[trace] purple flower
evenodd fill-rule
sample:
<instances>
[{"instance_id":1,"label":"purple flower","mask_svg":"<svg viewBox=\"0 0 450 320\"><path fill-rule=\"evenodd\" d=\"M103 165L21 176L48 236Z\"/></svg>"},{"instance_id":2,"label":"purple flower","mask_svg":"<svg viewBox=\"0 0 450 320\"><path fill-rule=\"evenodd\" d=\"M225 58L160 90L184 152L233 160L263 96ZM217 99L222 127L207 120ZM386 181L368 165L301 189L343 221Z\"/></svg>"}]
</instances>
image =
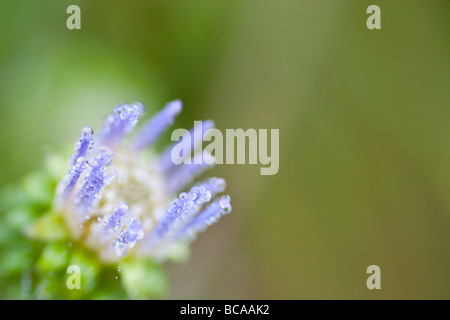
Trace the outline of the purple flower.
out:
<instances>
[{"instance_id":1,"label":"purple flower","mask_svg":"<svg viewBox=\"0 0 450 320\"><path fill-rule=\"evenodd\" d=\"M104 125L95 137L92 128L85 127L75 145L75 153L72 155L68 172L58 185L55 202L58 210L62 211L73 236L82 241L90 248L98 252L102 260L114 261L124 256L135 254L165 260L173 247L186 246L194 239L196 235L231 210L228 196L219 197L217 194L224 191L226 184L222 178L211 178L191 187L188 191L179 193L187 186L193 183L195 177L212 166L198 160L191 164L176 165L171 162L170 153L173 145L158 155L149 148L156 140L174 121L175 116L181 112L182 103L177 100L167 104L164 109L147 122L129 141L125 137L134 129L145 108L139 103L117 105L112 114L107 117ZM203 123L201 133L214 126L213 122L209 120ZM192 140L191 144L193 151L200 146L201 142ZM199 152L193 157L208 157L208 154ZM195 127L190 131L199 129Z\"/></svg>"}]
</instances>

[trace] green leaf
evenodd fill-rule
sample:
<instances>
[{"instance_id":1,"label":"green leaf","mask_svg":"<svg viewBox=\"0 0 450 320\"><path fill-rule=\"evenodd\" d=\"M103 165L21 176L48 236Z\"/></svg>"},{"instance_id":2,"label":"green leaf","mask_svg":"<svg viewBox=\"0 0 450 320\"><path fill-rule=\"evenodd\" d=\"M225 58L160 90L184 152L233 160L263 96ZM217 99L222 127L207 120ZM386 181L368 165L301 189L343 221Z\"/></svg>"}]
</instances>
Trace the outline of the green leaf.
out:
<instances>
[{"instance_id":1,"label":"green leaf","mask_svg":"<svg viewBox=\"0 0 450 320\"><path fill-rule=\"evenodd\" d=\"M68 255L70 248L66 242L57 242L55 243L51 243L46 245L39 258L37 262L37 265L40 272L45 273L61 269L67 267Z\"/></svg>"},{"instance_id":2,"label":"green leaf","mask_svg":"<svg viewBox=\"0 0 450 320\"><path fill-rule=\"evenodd\" d=\"M73 290L67 289L67 293L70 298L79 298L79 296L88 294L90 292L97 286L98 282L98 275L102 270L102 265L94 255L94 254L82 248L76 248L75 246L72 256L68 265L75 265L80 268L81 278L81 290L71 289Z\"/></svg>"},{"instance_id":3,"label":"green leaf","mask_svg":"<svg viewBox=\"0 0 450 320\"><path fill-rule=\"evenodd\" d=\"M26 194L30 197L33 202L43 204L51 204L53 196L54 190L53 181L46 172L41 171L37 171L30 174L26 176L23 182L23 187Z\"/></svg>"},{"instance_id":4,"label":"green leaf","mask_svg":"<svg viewBox=\"0 0 450 320\"><path fill-rule=\"evenodd\" d=\"M25 226L30 224L30 223L34 218L34 214L33 209L28 206L18 206L9 211L5 218L5 222L7 223L8 227L15 230L19 230L21 233Z\"/></svg>"},{"instance_id":5,"label":"green leaf","mask_svg":"<svg viewBox=\"0 0 450 320\"><path fill-rule=\"evenodd\" d=\"M14 184L15 185L9 185L3 188L0 193L0 214L3 214L10 210L14 207L18 205L26 205L30 203L30 199L25 192L22 187Z\"/></svg>"},{"instance_id":6,"label":"green leaf","mask_svg":"<svg viewBox=\"0 0 450 320\"><path fill-rule=\"evenodd\" d=\"M0 270L2 273L0 277L6 276L10 276L14 273L20 273L25 268L31 264L31 248L29 245L22 243L19 245L13 242L9 247L2 248L2 253L0 256Z\"/></svg>"}]
</instances>

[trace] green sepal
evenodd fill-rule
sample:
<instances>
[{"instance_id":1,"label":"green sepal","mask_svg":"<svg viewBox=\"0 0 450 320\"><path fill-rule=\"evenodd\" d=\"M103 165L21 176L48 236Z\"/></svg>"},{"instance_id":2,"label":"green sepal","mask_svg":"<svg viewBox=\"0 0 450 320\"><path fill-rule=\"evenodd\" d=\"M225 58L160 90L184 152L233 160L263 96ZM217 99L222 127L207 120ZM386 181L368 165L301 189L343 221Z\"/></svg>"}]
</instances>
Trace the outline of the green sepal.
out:
<instances>
[{"instance_id":1,"label":"green sepal","mask_svg":"<svg viewBox=\"0 0 450 320\"><path fill-rule=\"evenodd\" d=\"M173 262L178 263L185 263L190 257L190 250L189 245L180 241L171 245L168 252L167 253L167 259Z\"/></svg>"},{"instance_id":2,"label":"green sepal","mask_svg":"<svg viewBox=\"0 0 450 320\"><path fill-rule=\"evenodd\" d=\"M120 274L120 278L123 287L131 299L148 299L161 298L167 294L168 286L168 280L165 272L161 265L155 263L150 260L138 259L131 259L120 263L121 269Z\"/></svg>"},{"instance_id":3,"label":"green sepal","mask_svg":"<svg viewBox=\"0 0 450 320\"><path fill-rule=\"evenodd\" d=\"M26 234L31 237L43 241L69 240L70 234L67 228L63 217L59 212L50 211L45 214L39 218L30 226L26 230Z\"/></svg>"}]
</instances>

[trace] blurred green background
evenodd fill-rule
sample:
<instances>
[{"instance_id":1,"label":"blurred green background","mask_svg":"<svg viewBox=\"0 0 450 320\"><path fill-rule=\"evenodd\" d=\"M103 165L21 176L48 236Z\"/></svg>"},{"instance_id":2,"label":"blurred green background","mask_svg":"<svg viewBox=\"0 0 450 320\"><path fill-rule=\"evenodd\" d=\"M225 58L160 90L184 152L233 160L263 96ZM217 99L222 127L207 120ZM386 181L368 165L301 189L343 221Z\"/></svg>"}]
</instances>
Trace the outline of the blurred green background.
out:
<instances>
[{"instance_id":1,"label":"blurred green background","mask_svg":"<svg viewBox=\"0 0 450 320\"><path fill-rule=\"evenodd\" d=\"M82 127L88 125L97 130L114 106L123 102L142 101L153 114L167 101L180 98L185 106L174 127L190 128L195 120L213 118L219 129L275 128L280 130L280 170L276 176L260 176L259 165L221 165L206 174L225 177L234 212L200 236L194 244L191 259L183 265L168 264L171 279L170 298L199 299L450 299L450 1L281 0L61 1L40 1L3 1L0 5L0 187L17 181L26 173L42 165L46 150L74 143ZM81 30L68 30L66 7L75 3L81 7ZM366 8L373 3L381 7L381 30L368 30ZM368 290L366 268L373 263L381 267L381 290ZM161 140L160 148L171 139L168 131Z\"/></svg>"}]
</instances>

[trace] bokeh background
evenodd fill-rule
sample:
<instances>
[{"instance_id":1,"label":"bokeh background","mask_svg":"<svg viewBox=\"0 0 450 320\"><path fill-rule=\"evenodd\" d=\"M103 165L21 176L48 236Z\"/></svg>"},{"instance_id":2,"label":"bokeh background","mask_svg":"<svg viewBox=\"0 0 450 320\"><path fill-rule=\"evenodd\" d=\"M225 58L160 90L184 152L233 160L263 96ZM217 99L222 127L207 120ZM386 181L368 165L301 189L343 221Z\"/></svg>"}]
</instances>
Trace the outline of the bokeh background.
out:
<instances>
[{"instance_id":1,"label":"bokeh background","mask_svg":"<svg viewBox=\"0 0 450 320\"><path fill-rule=\"evenodd\" d=\"M180 299L450 299L450 13L450 2L446 0L421 1L353 0L262 0L56 1L38 1L1 1L0 9L0 187L18 181L28 172L42 166L46 150L73 144L83 126L88 125L98 129L114 106L124 102L143 101L152 114L166 102L179 97L185 106L174 127L190 128L195 120L214 119L219 129L275 128L280 130L280 170L276 176L260 176L259 165L221 165L206 174L225 177L234 210L194 242L191 260L181 265L168 263L171 284L169 298ZM381 7L382 30L366 29L366 7L375 3ZM368 290L366 268L373 263L381 267L381 290ZM81 30L68 30L66 9L71 3L81 7ZM171 138L167 131L158 147L163 147Z\"/></svg>"}]
</instances>

